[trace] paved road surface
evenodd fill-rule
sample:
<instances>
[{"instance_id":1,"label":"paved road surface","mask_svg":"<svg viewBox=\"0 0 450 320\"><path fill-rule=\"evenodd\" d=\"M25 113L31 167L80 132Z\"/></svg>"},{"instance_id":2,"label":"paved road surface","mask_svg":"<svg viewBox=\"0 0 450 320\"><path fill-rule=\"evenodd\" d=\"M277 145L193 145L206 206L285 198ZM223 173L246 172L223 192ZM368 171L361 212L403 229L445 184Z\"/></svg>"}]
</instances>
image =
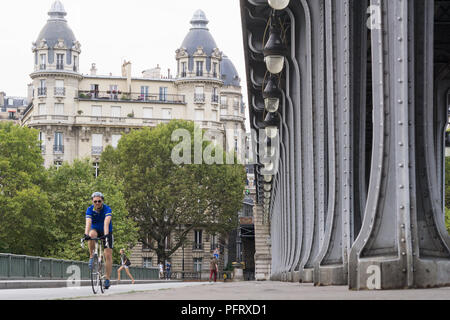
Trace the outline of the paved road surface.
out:
<instances>
[{"instance_id":1,"label":"paved road surface","mask_svg":"<svg viewBox=\"0 0 450 320\"><path fill-rule=\"evenodd\" d=\"M89 300L93 299L112 300L450 300L450 287L430 289L375 291L350 291L346 286L320 287L315 287L311 284L303 284L284 282L230 282L226 283L220 282L215 283L201 282L172 282L113 286L103 295L93 295L90 287L46 289L32 289L0 290L0 300L20 300L74 299Z\"/></svg>"}]
</instances>

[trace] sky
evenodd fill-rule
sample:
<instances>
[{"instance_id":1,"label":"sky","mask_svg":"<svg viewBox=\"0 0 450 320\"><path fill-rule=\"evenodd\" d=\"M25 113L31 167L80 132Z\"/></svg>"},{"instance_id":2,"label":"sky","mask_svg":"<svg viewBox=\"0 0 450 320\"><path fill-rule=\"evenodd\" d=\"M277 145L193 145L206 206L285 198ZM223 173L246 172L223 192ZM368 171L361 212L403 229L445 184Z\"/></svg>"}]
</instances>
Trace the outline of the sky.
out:
<instances>
[{"instance_id":1,"label":"sky","mask_svg":"<svg viewBox=\"0 0 450 320\"><path fill-rule=\"evenodd\" d=\"M176 73L175 51L180 47L191 26L190 21L196 9L202 9L210 22L208 27L220 50L229 57L234 64L241 78L242 91L247 105L247 99L242 29L239 0L86 0L61 0L67 13L66 19L76 38L81 43L80 72L89 75L92 62L96 63L98 75L121 75L121 66L124 60L132 61L132 77L140 77L143 71L160 65L164 75L170 67L172 75ZM32 83L29 75L33 70L34 58L31 48L48 19L48 12L54 0L15 0L13 1L2 1L0 19L0 91L5 92L7 96L27 96L27 84Z\"/></svg>"}]
</instances>

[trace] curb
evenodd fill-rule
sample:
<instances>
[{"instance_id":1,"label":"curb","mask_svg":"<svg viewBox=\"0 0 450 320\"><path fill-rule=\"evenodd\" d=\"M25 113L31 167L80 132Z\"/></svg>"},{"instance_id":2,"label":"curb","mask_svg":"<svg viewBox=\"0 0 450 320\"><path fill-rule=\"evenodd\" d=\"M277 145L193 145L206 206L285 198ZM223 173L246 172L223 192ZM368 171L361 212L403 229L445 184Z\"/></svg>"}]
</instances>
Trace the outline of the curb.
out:
<instances>
[{"instance_id":1,"label":"curb","mask_svg":"<svg viewBox=\"0 0 450 320\"><path fill-rule=\"evenodd\" d=\"M60 288L69 287L67 288L82 286L91 286L91 280L82 280L78 283L74 283L73 280L11 280L9 281L0 281L0 290L15 289L26 289L49 288ZM172 280L168 281L160 280L135 280L135 284L163 283L168 283L181 282L183 281ZM131 280L121 280L119 284L116 280L111 280L112 285L131 285Z\"/></svg>"}]
</instances>

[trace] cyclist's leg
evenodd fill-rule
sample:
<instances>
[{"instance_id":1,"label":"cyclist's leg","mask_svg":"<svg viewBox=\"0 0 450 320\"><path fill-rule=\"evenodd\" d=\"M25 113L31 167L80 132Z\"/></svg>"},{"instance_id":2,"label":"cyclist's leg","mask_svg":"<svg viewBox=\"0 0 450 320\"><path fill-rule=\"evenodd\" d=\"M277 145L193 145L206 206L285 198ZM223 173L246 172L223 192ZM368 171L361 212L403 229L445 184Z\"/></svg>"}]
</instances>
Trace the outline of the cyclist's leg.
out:
<instances>
[{"instance_id":1,"label":"cyclist's leg","mask_svg":"<svg viewBox=\"0 0 450 320\"><path fill-rule=\"evenodd\" d=\"M90 253L90 258L92 258L93 257L93 253L95 248L95 241L89 241L88 244L89 249ZM98 234L96 229L91 229L89 233L89 236L92 238L97 238L98 236Z\"/></svg>"},{"instance_id":2,"label":"cyclist's leg","mask_svg":"<svg viewBox=\"0 0 450 320\"><path fill-rule=\"evenodd\" d=\"M113 250L105 247L104 254L106 265L106 279L110 280L112 271L112 252Z\"/></svg>"}]
</instances>

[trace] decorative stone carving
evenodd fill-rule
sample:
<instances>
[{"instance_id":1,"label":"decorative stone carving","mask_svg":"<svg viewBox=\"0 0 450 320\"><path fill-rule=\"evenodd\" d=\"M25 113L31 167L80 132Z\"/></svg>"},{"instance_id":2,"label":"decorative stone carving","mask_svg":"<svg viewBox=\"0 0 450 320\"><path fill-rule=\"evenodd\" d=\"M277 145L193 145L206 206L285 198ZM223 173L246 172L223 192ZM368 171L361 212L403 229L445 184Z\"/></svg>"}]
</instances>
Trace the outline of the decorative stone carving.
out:
<instances>
[{"instance_id":1,"label":"decorative stone carving","mask_svg":"<svg viewBox=\"0 0 450 320\"><path fill-rule=\"evenodd\" d=\"M58 39L58 43L56 44L54 48L57 49L67 49L67 48L64 42L64 39Z\"/></svg>"},{"instance_id":2,"label":"decorative stone carving","mask_svg":"<svg viewBox=\"0 0 450 320\"><path fill-rule=\"evenodd\" d=\"M193 56L197 57L200 56L205 56L205 57L207 56L202 46L200 46L198 47L196 52L194 52Z\"/></svg>"},{"instance_id":3,"label":"decorative stone carving","mask_svg":"<svg viewBox=\"0 0 450 320\"><path fill-rule=\"evenodd\" d=\"M179 59L184 57L188 57L188 52L187 54L186 48L181 48L176 50L176 59Z\"/></svg>"}]
</instances>

